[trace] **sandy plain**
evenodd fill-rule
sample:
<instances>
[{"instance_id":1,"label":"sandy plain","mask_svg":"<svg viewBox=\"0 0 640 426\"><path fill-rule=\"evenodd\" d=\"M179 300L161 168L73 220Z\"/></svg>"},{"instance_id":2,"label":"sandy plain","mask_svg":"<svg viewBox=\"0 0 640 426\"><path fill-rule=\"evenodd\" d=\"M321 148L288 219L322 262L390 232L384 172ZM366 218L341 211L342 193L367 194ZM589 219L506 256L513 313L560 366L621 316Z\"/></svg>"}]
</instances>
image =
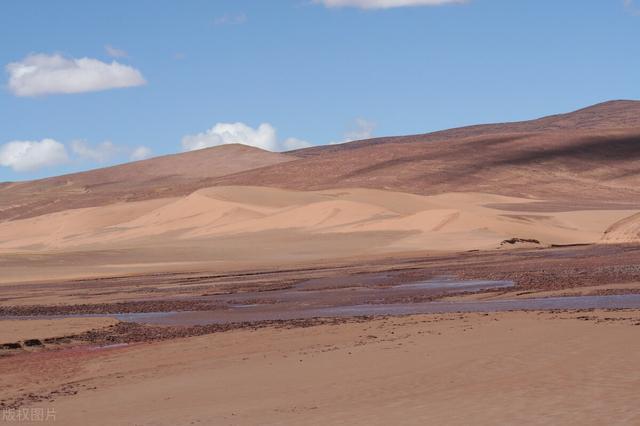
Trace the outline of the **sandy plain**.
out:
<instances>
[{"instance_id":1,"label":"sandy plain","mask_svg":"<svg viewBox=\"0 0 640 426\"><path fill-rule=\"evenodd\" d=\"M0 358L1 388L6 404L25 393L41 401L31 402L32 406L55 409L56 421L67 425L96 424L170 425L175 424L379 424L397 423L408 424L637 424L640 418L636 397L640 379L636 366L640 358L640 313L635 312L593 312L458 314L388 318L301 327L275 327L236 330L194 337L97 350L91 347L28 354L22 357Z\"/></svg>"}]
</instances>

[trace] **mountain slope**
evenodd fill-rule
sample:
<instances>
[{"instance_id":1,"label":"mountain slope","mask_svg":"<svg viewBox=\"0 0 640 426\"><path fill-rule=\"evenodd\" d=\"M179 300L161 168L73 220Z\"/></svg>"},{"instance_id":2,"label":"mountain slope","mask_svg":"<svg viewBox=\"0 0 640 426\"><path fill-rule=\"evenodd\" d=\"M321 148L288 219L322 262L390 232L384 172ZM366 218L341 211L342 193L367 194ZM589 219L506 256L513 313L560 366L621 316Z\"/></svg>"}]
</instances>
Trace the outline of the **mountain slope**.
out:
<instances>
[{"instance_id":1,"label":"mountain slope","mask_svg":"<svg viewBox=\"0 0 640 426\"><path fill-rule=\"evenodd\" d=\"M171 155L84 172L26 182L0 184L0 221L34 216L72 208L98 206L123 201L135 201L184 195L206 186L203 182L215 177L290 161L296 157L286 154L276 153L238 144L231 144L189 152Z\"/></svg>"},{"instance_id":2,"label":"mountain slope","mask_svg":"<svg viewBox=\"0 0 640 426\"><path fill-rule=\"evenodd\" d=\"M302 158L277 167L267 167L218 178L211 183L222 185L261 185L306 190L317 190L340 186L387 189L426 195L455 191L482 192L543 199L640 203L640 102L621 101L602 104L567 114L553 116L527 122L478 126L428 134L393 138L381 138L333 146L312 148L293 152Z\"/></svg>"},{"instance_id":3,"label":"mountain slope","mask_svg":"<svg viewBox=\"0 0 640 426\"><path fill-rule=\"evenodd\" d=\"M291 151L295 155L301 157L311 156L326 152L356 149L365 146L376 144L423 142L441 141L491 135L522 133L534 133L556 131L594 130L624 129L640 127L640 102L631 100L616 100L598 104L567 113L546 116L538 119L516 122L485 124L474 125L433 132L426 134L377 138L340 144L318 146Z\"/></svg>"}]
</instances>

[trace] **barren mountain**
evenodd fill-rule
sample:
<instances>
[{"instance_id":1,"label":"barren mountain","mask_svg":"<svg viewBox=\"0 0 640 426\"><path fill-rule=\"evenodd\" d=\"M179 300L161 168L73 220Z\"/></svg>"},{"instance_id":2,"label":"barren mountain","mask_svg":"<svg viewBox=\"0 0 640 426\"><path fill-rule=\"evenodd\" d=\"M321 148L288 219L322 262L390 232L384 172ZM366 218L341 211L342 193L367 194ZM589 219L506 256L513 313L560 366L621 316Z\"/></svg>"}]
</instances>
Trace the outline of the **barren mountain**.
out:
<instances>
[{"instance_id":1,"label":"barren mountain","mask_svg":"<svg viewBox=\"0 0 640 426\"><path fill-rule=\"evenodd\" d=\"M184 195L206 186L209 178L280 163L292 160L294 156L269 152L257 148L236 144L165 156L99 169L27 182L7 183L0 183L0 221L29 217L74 208L98 206L119 202L163 198L179 195Z\"/></svg>"},{"instance_id":2,"label":"barren mountain","mask_svg":"<svg viewBox=\"0 0 640 426\"><path fill-rule=\"evenodd\" d=\"M525 134L551 131L602 130L636 128L640 127L640 101L618 100L605 102L584 108L573 112L548 116L537 119L517 122L486 124L475 125L433 132L427 134L391 137L384 137L333 145L325 145L297 150L291 152L298 156L309 156L332 151L348 150L375 144L410 142L422 141L429 142L501 134L525 133Z\"/></svg>"},{"instance_id":3,"label":"barren mountain","mask_svg":"<svg viewBox=\"0 0 640 426\"><path fill-rule=\"evenodd\" d=\"M504 195L563 201L570 200L590 204L598 201L632 203L640 202L640 101L614 101L570 113L524 122L475 126L422 135L366 140L337 145L310 148L293 152L302 159L274 167L267 167L218 178L214 183L224 185L246 185L255 184L305 190L338 187L361 187L387 189L426 195L458 191L485 192Z\"/></svg>"}]
</instances>

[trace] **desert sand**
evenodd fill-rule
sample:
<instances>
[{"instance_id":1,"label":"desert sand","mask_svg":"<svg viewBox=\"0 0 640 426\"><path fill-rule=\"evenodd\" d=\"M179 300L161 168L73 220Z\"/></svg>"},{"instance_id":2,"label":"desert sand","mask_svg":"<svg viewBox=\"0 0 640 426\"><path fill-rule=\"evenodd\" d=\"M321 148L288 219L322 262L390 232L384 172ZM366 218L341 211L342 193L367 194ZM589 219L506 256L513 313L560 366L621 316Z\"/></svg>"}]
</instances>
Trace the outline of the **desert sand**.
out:
<instances>
[{"instance_id":1,"label":"desert sand","mask_svg":"<svg viewBox=\"0 0 640 426\"><path fill-rule=\"evenodd\" d=\"M637 338L640 316L636 313L589 312L585 313L520 313L419 316L297 328L271 328L255 330L241 330L163 342L99 350L84 349L32 354L26 357L0 359L3 395L15 395L18 386L36 396L58 390L53 402L39 401L32 406L55 408L56 421L67 425L100 424L172 425L177 424L390 424L402 419L402 424L612 424L636 424L640 419L636 398L640 377L637 371L640 343Z\"/></svg>"},{"instance_id":2,"label":"desert sand","mask_svg":"<svg viewBox=\"0 0 640 426\"><path fill-rule=\"evenodd\" d=\"M179 199L161 199L70 210L0 224L0 248L5 252L54 250L87 247L95 250L134 242L138 247L151 239L155 245L175 241L199 240L221 236L256 234L277 230L281 233L290 230L306 234L350 234L350 238L358 238L359 233L392 231L398 234L393 246L394 250L429 249L447 251L499 247L501 241L514 236L537 239L544 245L598 242L607 230L609 240L615 234L616 224L635 214L635 210L599 210L550 212L543 214L526 209L531 200L477 193L451 193L434 196L424 196L388 191L340 188L329 191L313 191L307 192L255 187L215 187L197 191ZM501 210L500 204L521 206L517 213Z\"/></svg>"},{"instance_id":3,"label":"desert sand","mask_svg":"<svg viewBox=\"0 0 640 426\"><path fill-rule=\"evenodd\" d=\"M54 411L59 424L532 424L638 424L640 309L640 181L637 174L640 101L613 101L572 112L524 122L473 126L421 135L382 138L276 153L239 145L228 145L34 181L0 183L0 411L26 409ZM451 306L460 311L460 303L470 303L481 313L408 313L399 308ZM587 310L569 304L598 301Z\"/></svg>"},{"instance_id":4,"label":"desert sand","mask_svg":"<svg viewBox=\"0 0 640 426\"><path fill-rule=\"evenodd\" d=\"M114 319L106 317L102 318L71 318L44 320L33 319L28 321L20 320L6 320L2 321L2 328L0 331L0 342L22 341L33 338L44 339L82 332L111 325L118 322Z\"/></svg>"},{"instance_id":5,"label":"desert sand","mask_svg":"<svg viewBox=\"0 0 640 426\"><path fill-rule=\"evenodd\" d=\"M636 210L620 209L599 209L541 212L526 207L537 204L535 200L478 193L451 193L429 196L369 189L340 188L322 191L302 191L242 186L205 188L186 196L74 209L0 223L0 256L8 263L10 258L36 256L48 258L58 266L57 273L68 277L90 275L91 268L80 259L91 255L99 265L96 274L107 274L135 270L146 271L157 266L199 268L198 262L219 262L236 268L353 256L424 251L454 251L524 247L527 243L505 244L505 240L515 238L538 241L533 246L546 247L554 245L635 241L636 237L627 223L634 220ZM49 278L52 271L42 264L37 271L29 268L7 273L0 281L11 281ZM62 258L82 251L76 270ZM109 259L119 252L126 253L120 261ZM166 256L156 255L162 248Z\"/></svg>"}]
</instances>

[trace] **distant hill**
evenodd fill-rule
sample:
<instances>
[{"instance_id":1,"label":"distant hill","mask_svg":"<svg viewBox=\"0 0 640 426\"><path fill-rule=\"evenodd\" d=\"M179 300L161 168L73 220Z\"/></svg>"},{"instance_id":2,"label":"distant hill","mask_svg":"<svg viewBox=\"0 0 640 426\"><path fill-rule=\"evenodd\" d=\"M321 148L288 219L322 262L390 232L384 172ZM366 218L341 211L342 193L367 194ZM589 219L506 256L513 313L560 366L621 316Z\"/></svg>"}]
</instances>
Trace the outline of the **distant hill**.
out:
<instances>
[{"instance_id":1,"label":"distant hill","mask_svg":"<svg viewBox=\"0 0 640 426\"><path fill-rule=\"evenodd\" d=\"M290 155L271 152L239 144L232 144L159 157L95 170L26 182L0 184L0 220L23 218L72 208L96 206L118 202L161 198L187 194L209 185L204 183L211 178L290 161L297 157Z\"/></svg>"},{"instance_id":2,"label":"distant hill","mask_svg":"<svg viewBox=\"0 0 640 426\"><path fill-rule=\"evenodd\" d=\"M571 203L613 203L635 205L640 203L640 101L611 101L569 113L520 122L471 126L419 135L379 138L310 148L283 153L274 153L242 145L228 145L172 155L85 172L26 182L0 184L0 221L31 217L73 208L99 206L120 202L145 200L187 195L199 189L214 186L260 186L304 190L317 190L351 187L391 190L424 195L454 192L479 192Z\"/></svg>"},{"instance_id":3,"label":"distant hill","mask_svg":"<svg viewBox=\"0 0 640 426\"><path fill-rule=\"evenodd\" d=\"M403 136L383 137L340 144L319 146L292 151L296 156L312 156L323 152L347 150L355 149L366 145L423 141L439 141L499 134L528 133L569 130L602 130L635 128L640 127L640 101L624 100L615 100L594 105L573 112L548 116L537 119L517 122L486 124L475 125L445 130L424 134Z\"/></svg>"},{"instance_id":4,"label":"distant hill","mask_svg":"<svg viewBox=\"0 0 640 426\"><path fill-rule=\"evenodd\" d=\"M302 158L285 164L247 171L214 179L217 185L258 185L308 190L338 187L357 187L385 189L428 195L449 192L473 191L524 197L536 197L555 200L607 201L640 203L640 101L612 101L570 113L522 122L473 126L421 135L381 138L299 150L291 153Z\"/></svg>"}]
</instances>

